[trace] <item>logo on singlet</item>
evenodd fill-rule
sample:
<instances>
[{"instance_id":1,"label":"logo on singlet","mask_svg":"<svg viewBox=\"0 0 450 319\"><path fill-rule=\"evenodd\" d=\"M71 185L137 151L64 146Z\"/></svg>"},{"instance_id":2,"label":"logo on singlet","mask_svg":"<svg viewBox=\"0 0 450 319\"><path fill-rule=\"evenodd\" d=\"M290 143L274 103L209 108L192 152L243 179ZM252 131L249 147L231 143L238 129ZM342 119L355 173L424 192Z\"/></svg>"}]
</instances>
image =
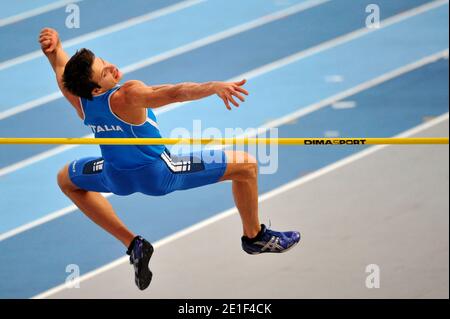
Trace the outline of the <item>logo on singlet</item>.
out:
<instances>
[{"instance_id":1,"label":"logo on singlet","mask_svg":"<svg viewBox=\"0 0 450 319\"><path fill-rule=\"evenodd\" d=\"M123 129L118 125L89 125L89 126L93 132L94 133L106 132L115 131L119 131L123 132Z\"/></svg>"}]
</instances>

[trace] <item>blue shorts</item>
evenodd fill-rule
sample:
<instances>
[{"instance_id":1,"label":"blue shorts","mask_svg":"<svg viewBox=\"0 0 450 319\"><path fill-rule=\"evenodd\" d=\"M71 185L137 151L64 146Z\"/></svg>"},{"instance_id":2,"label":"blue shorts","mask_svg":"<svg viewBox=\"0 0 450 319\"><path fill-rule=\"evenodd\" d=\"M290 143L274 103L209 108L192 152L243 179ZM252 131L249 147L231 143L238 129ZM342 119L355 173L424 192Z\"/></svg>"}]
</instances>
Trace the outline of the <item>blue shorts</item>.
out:
<instances>
[{"instance_id":1,"label":"blue shorts","mask_svg":"<svg viewBox=\"0 0 450 319\"><path fill-rule=\"evenodd\" d=\"M227 167L226 156L223 150L205 150L180 156L171 155L166 148L159 158L142 166L131 169L118 169L111 164L98 157L88 157L71 162L68 168L71 181L79 188L90 191L110 193L123 196L138 192L154 196L161 196L177 190L182 190L194 188L218 182L223 176Z\"/></svg>"}]
</instances>

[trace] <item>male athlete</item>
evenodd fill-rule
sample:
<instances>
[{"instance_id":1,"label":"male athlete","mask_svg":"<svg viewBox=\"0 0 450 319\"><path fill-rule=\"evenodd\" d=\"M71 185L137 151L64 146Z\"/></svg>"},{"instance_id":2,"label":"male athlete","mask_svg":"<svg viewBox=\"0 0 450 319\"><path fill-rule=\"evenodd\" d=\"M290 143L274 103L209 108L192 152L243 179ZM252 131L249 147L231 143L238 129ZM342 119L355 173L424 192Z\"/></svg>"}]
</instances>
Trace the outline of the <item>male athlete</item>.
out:
<instances>
[{"instance_id":1,"label":"male athlete","mask_svg":"<svg viewBox=\"0 0 450 319\"><path fill-rule=\"evenodd\" d=\"M242 249L249 254L286 252L300 241L299 232L276 232L260 224L258 216L257 163L255 158L244 152L218 150L219 161L205 161L206 151L195 152L182 157L171 156L166 146L100 145L102 158L89 157L76 160L65 166L58 173L57 180L62 192L72 200L74 204L92 220L124 244L135 272L135 284L142 290L148 287L153 276L148 265L154 247L143 238L132 233L117 216L109 202L99 193L108 192L120 195L127 195L137 192L155 196L164 195L177 190L189 189L231 179L234 200L241 217L243 228ZM57 32L46 27L40 33L39 42L55 73L58 85L62 93L76 110L78 115L93 131L96 138L135 138L140 137L157 138L161 137L152 109L173 103L201 99L217 93L230 111L230 103L238 107L235 97L243 102L248 93L243 87L246 81L230 82L187 83L149 86L140 81L132 80L119 85L122 75L117 67L97 56L87 49L81 49L69 59L63 48Z\"/></svg>"}]
</instances>

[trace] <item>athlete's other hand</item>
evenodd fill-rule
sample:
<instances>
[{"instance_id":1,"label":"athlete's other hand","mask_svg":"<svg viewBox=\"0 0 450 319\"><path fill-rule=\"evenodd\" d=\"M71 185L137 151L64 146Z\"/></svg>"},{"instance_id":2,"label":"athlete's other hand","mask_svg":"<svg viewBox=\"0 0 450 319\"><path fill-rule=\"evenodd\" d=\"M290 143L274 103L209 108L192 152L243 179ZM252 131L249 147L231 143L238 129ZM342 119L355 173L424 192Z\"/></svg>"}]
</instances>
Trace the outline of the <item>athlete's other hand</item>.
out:
<instances>
[{"instance_id":1,"label":"athlete's other hand","mask_svg":"<svg viewBox=\"0 0 450 319\"><path fill-rule=\"evenodd\" d=\"M45 28L41 30L39 37L39 42L41 46L42 51L46 54L48 54L54 52L60 43L59 35L58 34L56 30L49 28Z\"/></svg>"},{"instance_id":2,"label":"athlete's other hand","mask_svg":"<svg viewBox=\"0 0 450 319\"><path fill-rule=\"evenodd\" d=\"M217 82L215 90L217 95L222 99L226 106L228 110L231 110L230 101L234 106L239 107L239 105L234 98L234 97L238 98L242 102L246 101L243 95L249 95L248 91L241 87L246 83L246 80L244 79L238 82Z\"/></svg>"}]
</instances>

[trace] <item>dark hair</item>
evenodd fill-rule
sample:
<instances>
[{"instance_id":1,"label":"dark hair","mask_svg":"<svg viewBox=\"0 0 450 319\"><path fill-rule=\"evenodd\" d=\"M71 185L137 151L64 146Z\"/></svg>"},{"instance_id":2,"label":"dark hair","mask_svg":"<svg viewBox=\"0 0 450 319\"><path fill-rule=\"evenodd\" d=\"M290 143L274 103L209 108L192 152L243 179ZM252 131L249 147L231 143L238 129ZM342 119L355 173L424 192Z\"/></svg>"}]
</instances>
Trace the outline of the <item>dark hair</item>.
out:
<instances>
[{"instance_id":1,"label":"dark hair","mask_svg":"<svg viewBox=\"0 0 450 319\"><path fill-rule=\"evenodd\" d=\"M67 90L73 94L86 99L92 100L92 90L96 88L101 88L98 84L91 80L92 72L92 66L95 56L93 52L87 49L83 48L75 53L70 59L67 63L63 75L63 82L64 86Z\"/></svg>"}]
</instances>

